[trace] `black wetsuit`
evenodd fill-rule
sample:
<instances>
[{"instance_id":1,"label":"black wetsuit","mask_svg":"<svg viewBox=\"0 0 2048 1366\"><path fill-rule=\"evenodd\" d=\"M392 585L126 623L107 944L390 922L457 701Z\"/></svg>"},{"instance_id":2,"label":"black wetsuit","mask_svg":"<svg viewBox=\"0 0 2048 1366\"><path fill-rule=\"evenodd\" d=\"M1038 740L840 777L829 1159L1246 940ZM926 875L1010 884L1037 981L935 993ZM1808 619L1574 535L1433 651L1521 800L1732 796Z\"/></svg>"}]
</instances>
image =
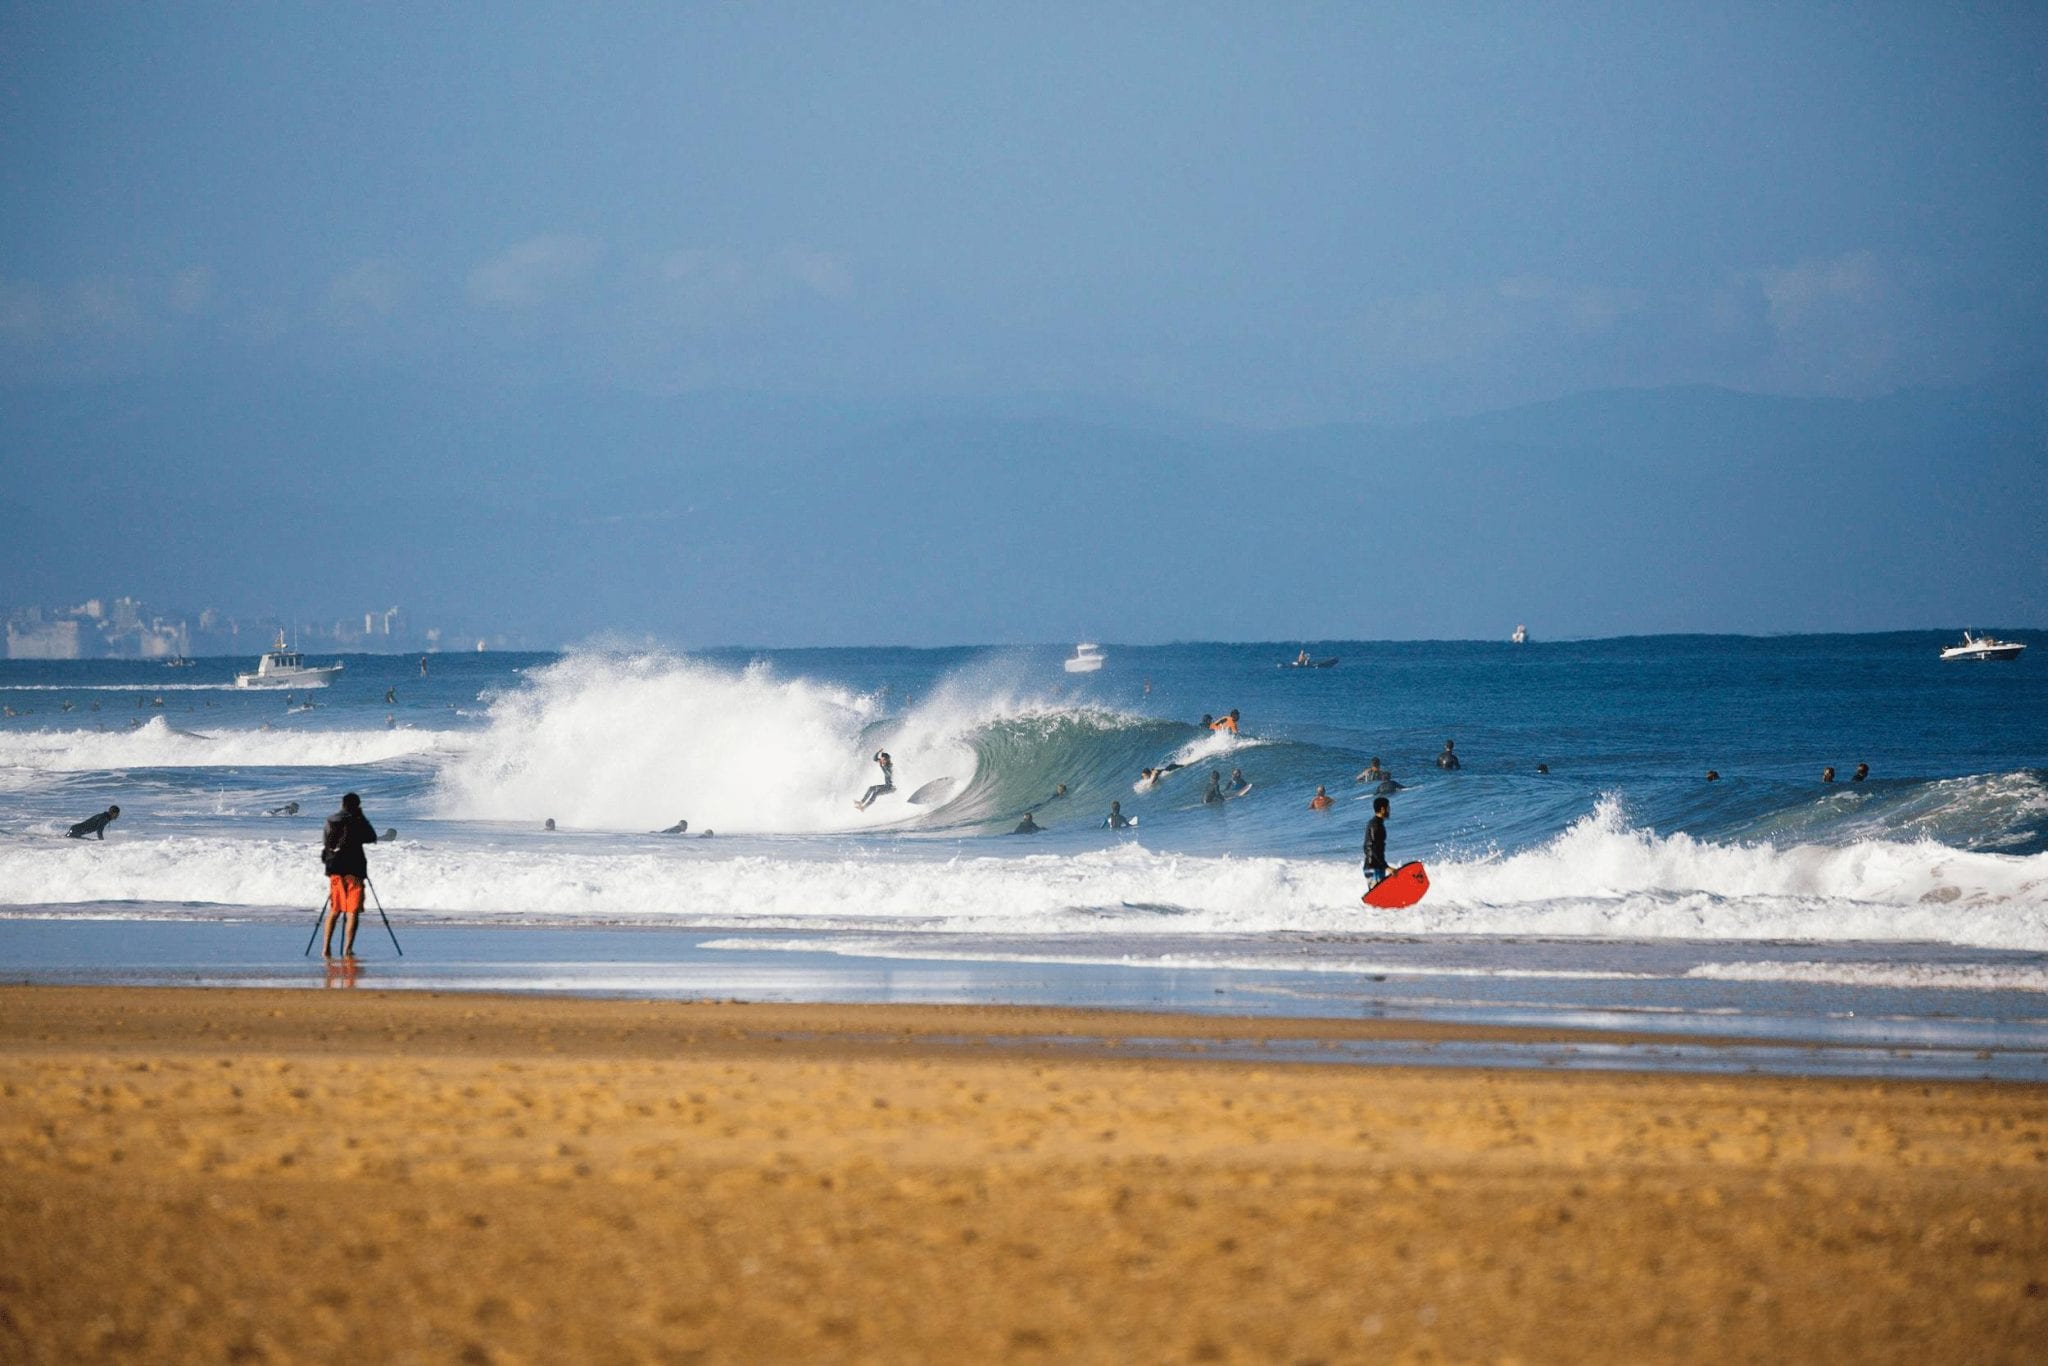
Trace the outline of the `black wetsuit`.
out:
<instances>
[{"instance_id":1,"label":"black wetsuit","mask_svg":"<svg viewBox=\"0 0 2048 1366\"><path fill-rule=\"evenodd\" d=\"M1203 802L1210 804L1221 803L1226 799L1220 787L1221 780L1219 775L1212 775L1209 787L1204 795Z\"/></svg>"},{"instance_id":2,"label":"black wetsuit","mask_svg":"<svg viewBox=\"0 0 2048 1366\"><path fill-rule=\"evenodd\" d=\"M1462 768L1461 762L1453 750L1447 749L1438 756L1436 761L1438 768L1445 770L1454 770Z\"/></svg>"},{"instance_id":3,"label":"black wetsuit","mask_svg":"<svg viewBox=\"0 0 2048 1366\"><path fill-rule=\"evenodd\" d=\"M378 833L358 808L353 811L344 809L331 814L325 821L323 832L322 861L328 875L367 877L367 863L364 845L378 841Z\"/></svg>"},{"instance_id":4,"label":"black wetsuit","mask_svg":"<svg viewBox=\"0 0 2048 1366\"><path fill-rule=\"evenodd\" d=\"M1386 833L1384 819L1376 814L1366 823L1363 845L1363 863L1365 874L1375 882L1385 877L1388 872L1385 853Z\"/></svg>"},{"instance_id":5,"label":"black wetsuit","mask_svg":"<svg viewBox=\"0 0 2048 1366\"><path fill-rule=\"evenodd\" d=\"M1133 823L1131 818L1118 811L1112 811L1105 819L1104 823L1107 828L1116 829L1126 828Z\"/></svg>"},{"instance_id":6,"label":"black wetsuit","mask_svg":"<svg viewBox=\"0 0 2048 1366\"><path fill-rule=\"evenodd\" d=\"M882 782L871 786L857 804L864 809L881 795L895 791L893 779L893 762L886 760L878 760L882 771Z\"/></svg>"},{"instance_id":7,"label":"black wetsuit","mask_svg":"<svg viewBox=\"0 0 2048 1366\"><path fill-rule=\"evenodd\" d=\"M104 841L104 828L118 817L116 812L110 809L69 827L67 838L84 838L89 835Z\"/></svg>"},{"instance_id":8,"label":"black wetsuit","mask_svg":"<svg viewBox=\"0 0 2048 1366\"><path fill-rule=\"evenodd\" d=\"M1031 815L1027 813L1023 820L1013 829L1012 834L1023 835L1042 833L1044 828L1036 824Z\"/></svg>"}]
</instances>

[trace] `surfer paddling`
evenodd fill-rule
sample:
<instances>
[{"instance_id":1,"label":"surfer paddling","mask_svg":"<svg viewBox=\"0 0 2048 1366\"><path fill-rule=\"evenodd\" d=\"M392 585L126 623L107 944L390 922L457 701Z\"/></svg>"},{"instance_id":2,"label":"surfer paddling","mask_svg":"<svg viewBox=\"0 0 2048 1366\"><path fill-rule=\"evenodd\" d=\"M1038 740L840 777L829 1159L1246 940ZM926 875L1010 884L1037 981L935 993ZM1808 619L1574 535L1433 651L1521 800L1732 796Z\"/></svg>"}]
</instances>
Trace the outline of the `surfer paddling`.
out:
<instances>
[{"instance_id":1,"label":"surfer paddling","mask_svg":"<svg viewBox=\"0 0 2048 1366\"><path fill-rule=\"evenodd\" d=\"M866 810L879 796L895 791L893 776L893 762L886 749L875 753L874 759L881 769L882 781L869 787L861 798L854 803L857 809Z\"/></svg>"},{"instance_id":2,"label":"surfer paddling","mask_svg":"<svg viewBox=\"0 0 2048 1366\"><path fill-rule=\"evenodd\" d=\"M1365 828L1362 850L1364 875L1367 879L1369 891L1388 876L1388 867L1386 856L1386 818L1390 812L1390 803L1386 797L1376 797L1373 802L1373 814Z\"/></svg>"}]
</instances>

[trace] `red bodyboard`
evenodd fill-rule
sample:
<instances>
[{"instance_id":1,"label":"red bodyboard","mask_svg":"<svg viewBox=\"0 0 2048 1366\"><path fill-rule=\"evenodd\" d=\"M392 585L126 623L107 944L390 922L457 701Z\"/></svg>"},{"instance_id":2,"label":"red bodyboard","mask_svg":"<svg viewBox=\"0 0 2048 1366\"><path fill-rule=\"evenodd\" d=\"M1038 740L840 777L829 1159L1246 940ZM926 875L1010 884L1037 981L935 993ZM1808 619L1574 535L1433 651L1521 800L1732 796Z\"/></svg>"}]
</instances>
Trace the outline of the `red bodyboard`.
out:
<instances>
[{"instance_id":1,"label":"red bodyboard","mask_svg":"<svg viewBox=\"0 0 2048 1366\"><path fill-rule=\"evenodd\" d=\"M1424 865L1418 862L1410 862L1395 869L1361 898L1365 905L1381 909L1401 909L1418 903L1428 891L1429 882Z\"/></svg>"}]
</instances>

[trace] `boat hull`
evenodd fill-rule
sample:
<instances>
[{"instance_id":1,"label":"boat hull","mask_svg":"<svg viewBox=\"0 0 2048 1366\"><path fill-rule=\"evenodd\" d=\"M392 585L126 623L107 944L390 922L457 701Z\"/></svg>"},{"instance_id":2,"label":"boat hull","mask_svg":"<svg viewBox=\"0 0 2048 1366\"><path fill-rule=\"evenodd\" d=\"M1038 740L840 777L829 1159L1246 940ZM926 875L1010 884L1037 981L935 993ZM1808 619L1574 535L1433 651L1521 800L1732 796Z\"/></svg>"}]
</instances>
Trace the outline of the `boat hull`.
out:
<instances>
[{"instance_id":1,"label":"boat hull","mask_svg":"<svg viewBox=\"0 0 2048 1366\"><path fill-rule=\"evenodd\" d=\"M253 689L325 687L343 670L339 664L328 667L298 670L287 673L259 674L250 673L238 674L235 680L235 687Z\"/></svg>"}]
</instances>

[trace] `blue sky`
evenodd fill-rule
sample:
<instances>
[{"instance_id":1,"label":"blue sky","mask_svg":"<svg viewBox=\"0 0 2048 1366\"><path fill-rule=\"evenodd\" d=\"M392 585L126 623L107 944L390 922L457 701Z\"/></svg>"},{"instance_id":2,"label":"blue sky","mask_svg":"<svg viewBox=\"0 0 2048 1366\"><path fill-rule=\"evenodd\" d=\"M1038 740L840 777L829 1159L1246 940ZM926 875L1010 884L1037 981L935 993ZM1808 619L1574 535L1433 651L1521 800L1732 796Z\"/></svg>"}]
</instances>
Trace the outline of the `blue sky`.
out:
<instances>
[{"instance_id":1,"label":"blue sky","mask_svg":"<svg viewBox=\"0 0 2048 1366\"><path fill-rule=\"evenodd\" d=\"M1771 392L1854 395L2038 364L2044 342L2047 11L2025 6L449 6L60 6L0 9L0 357L13 378L289 363L318 369L387 364L454 377L511 373L660 392L717 388L832 395L1091 393L1232 421L1273 424L1438 416L1615 385L1709 382Z\"/></svg>"},{"instance_id":2,"label":"blue sky","mask_svg":"<svg viewBox=\"0 0 2048 1366\"><path fill-rule=\"evenodd\" d=\"M214 502L261 506L265 461L348 458L375 438L395 490L413 473L449 508L469 485L528 515L497 471L591 461L603 480L553 491L601 526L650 482L673 489L726 457L758 466L749 487L856 563L864 530L840 532L801 460L765 486L775 455L800 447L879 475L877 415L1048 414L1082 425L1102 463L1163 432L1257 465L1275 448L1227 434L1440 421L1594 391L1708 384L1760 395L1863 401L1915 387L2001 384L2048 369L2048 9L2017 5L213 5L0 4L0 399L18 409L0 449L39 549L0 549L0 575L42 594L153 590L94 577L142 542L141 529L50 470L88 464L161 487L205 467ZM1978 624L2041 607L2039 557L2014 546L1914 605L1880 574L1806 597L1788 562L1778 591L1688 616L1663 584L1651 604L1623 551L1560 547L1553 607L1593 631L1931 625L1967 596ZM950 584L906 582L872 618L830 600L830 584L672 630L696 641L1064 637L1069 614L991 618ZM560 606L533 628L561 636L623 624L605 584L686 578L757 585L756 563L786 553L771 524L721 564L570 540L557 547ZM1398 621L1354 610L1355 584L1301 585L1286 632L1497 633L1529 566L1473 552L1461 593ZM225 528L151 547L157 594L262 606ZM1984 433L1962 427L1905 439L1860 483L1849 460L1826 515L1911 528L1900 472ZM1035 449L1013 428L985 480L960 463L959 517L1007 507L1027 544L1072 527L1008 487ZM1197 636L1258 632L1137 591L1085 631ZM456 439L487 392L548 395L549 433ZM1979 483L1947 487L1957 517L2041 471L2032 436L1996 447ZM1285 544L1295 510L1269 498L1218 520L1233 545ZM478 542L462 591L486 598L521 571L504 547ZM434 591L402 562L380 566L375 599L417 601ZM1053 609L1117 568L1090 556L1084 578L1037 570ZM1360 484L1391 500L1371 439L1358 438ZM717 395L746 395L752 426L704 416ZM1638 545L1698 538L1676 522L1644 525ZM1768 580L1774 544L1727 545ZM1437 495L1487 507L1500 479ZM207 498L189 495L181 525L207 532ZM1151 453L1146 466L1170 480L1182 455ZM1491 582L1496 605L1460 612Z\"/></svg>"}]
</instances>

